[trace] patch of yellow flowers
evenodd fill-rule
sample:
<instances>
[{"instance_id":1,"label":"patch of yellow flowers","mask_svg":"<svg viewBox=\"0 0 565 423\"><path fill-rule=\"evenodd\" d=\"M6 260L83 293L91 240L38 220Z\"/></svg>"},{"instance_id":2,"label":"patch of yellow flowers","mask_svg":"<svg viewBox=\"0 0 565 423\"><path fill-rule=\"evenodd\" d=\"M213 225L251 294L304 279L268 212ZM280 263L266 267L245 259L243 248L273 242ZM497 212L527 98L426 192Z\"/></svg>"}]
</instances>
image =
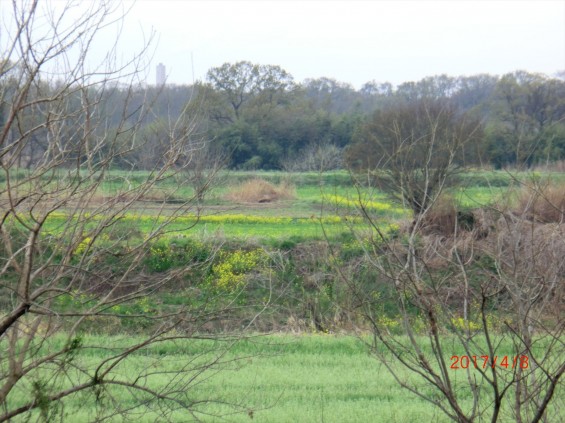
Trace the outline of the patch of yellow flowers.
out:
<instances>
[{"instance_id":1,"label":"patch of yellow flowers","mask_svg":"<svg viewBox=\"0 0 565 423\"><path fill-rule=\"evenodd\" d=\"M201 223L222 224L273 224L277 225L294 224L310 224L313 222L325 224L338 224L343 222L344 218L337 216L326 216L318 218L314 217L304 218L262 216L238 214L204 215L198 216L190 214L172 218L171 222L177 224L193 224L197 222ZM162 222L169 218L164 216L138 215L126 215L122 220L128 221L145 222ZM347 217L348 222L361 223L362 219L355 217Z\"/></svg>"},{"instance_id":2,"label":"patch of yellow flowers","mask_svg":"<svg viewBox=\"0 0 565 423\"><path fill-rule=\"evenodd\" d=\"M382 316L378 318L378 323L379 325L388 329L394 329L398 327L400 323L399 324L399 319L396 319L390 318L385 315Z\"/></svg>"},{"instance_id":3,"label":"patch of yellow flowers","mask_svg":"<svg viewBox=\"0 0 565 423\"><path fill-rule=\"evenodd\" d=\"M220 290L228 292L232 292L244 285L248 273L254 270L264 263L267 257L266 253L261 249L246 251L238 250L231 252L220 252L220 261L211 268L214 276L214 286Z\"/></svg>"},{"instance_id":4,"label":"patch of yellow flowers","mask_svg":"<svg viewBox=\"0 0 565 423\"><path fill-rule=\"evenodd\" d=\"M74 251L75 256L76 255L80 255L83 254L91 243L92 242L92 238L91 237L87 237L82 240Z\"/></svg>"},{"instance_id":5,"label":"patch of yellow flowers","mask_svg":"<svg viewBox=\"0 0 565 423\"><path fill-rule=\"evenodd\" d=\"M329 224L339 224L345 221L356 223L363 223L360 217L349 216L343 217L339 216L307 217L289 217L263 216L240 214L197 215L191 214L176 217L162 216L157 216L146 214L127 214L119 219L122 222L149 223L164 223L168 221L175 224L186 224L188 225L196 223L225 224L268 224L275 225L298 224L310 224L314 223ZM50 214L50 219L56 220L63 219L70 219L67 214L60 212ZM94 221L103 219L104 215L95 215L87 217ZM383 203L383 206L391 206Z\"/></svg>"},{"instance_id":6,"label":"patch of yellow flowers","mask_svg":"<svg viewBox=\"0 0 565 423\"><path fill-rule=\"evenodd\" d=\"M377 212L381 212L404 213L405 211L401 208L394 207L388 203L368 200L362 199L355 199L355 200L345 197L337 195L323 195L324 200L336 205L341 206L357 208L362 207L368 210Z\"/></svg>"},{"instance_id":7,"label":"patch of yellow flowers","mask_svg":"<svg viewBox=\"0 0 565 423\"><path fill-rule=\"evenodd\" d=\"M461 331L465 330L476 331L482 328L481 324L474 322L470 320L466 320L462 317L458 317L460 318L451 318L451 322L455 328Z\"/></svg>"}]
</instances>

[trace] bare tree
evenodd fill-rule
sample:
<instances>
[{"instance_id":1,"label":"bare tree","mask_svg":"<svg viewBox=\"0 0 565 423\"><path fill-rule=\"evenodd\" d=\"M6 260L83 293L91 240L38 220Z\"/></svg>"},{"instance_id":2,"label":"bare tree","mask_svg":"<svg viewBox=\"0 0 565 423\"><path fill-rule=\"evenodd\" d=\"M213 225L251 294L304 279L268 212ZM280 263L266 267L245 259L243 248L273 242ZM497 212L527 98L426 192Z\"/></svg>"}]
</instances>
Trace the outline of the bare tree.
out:
<instances>
[{"instance_id":1,"label":"bare tree","mask_svg":"<svg viewBox=\"0 0 565 423\"><path fill-rule=\"evenodd\" d=\"M318 145L312 144L305 148L301 153L299 157L289 158L282 161L281 164L284 169L289 172L312 171L321 172L325 172L342 168L343 150L337 146L332 144L322 144Z\"/></svg>"},{"instance_id":2,"label":"bare tree","mask_svg":"<svg viewBox=\"0 0 565 423\"><path fill-rule=\"evenodd\" d=\"M481 126L478 122L459 113L457 109L445 99L435 100L424 98L406 103L402 102L379 111L362 127L347 155L348 166L356 171L367 171L371 180L375 181L380 188L418 214L426 210L456 173L458 168L473 159L472 148L480 138L482 133Z\"/></svg>"},{"instance_id":3,"label":"bare tree","mask_svg":"<svg viewBox=\"0 0 565 423\"><path fill-rule=\"evenodd\" d=\"M193 142L186 157L186 162L183 166L185 170L184 173L188 183L193 189L195 197L199 203L203 203L206 193L219 184L223 181L222 172L224 171L229 160L229 155L214 146L210 140L201 140Z\"/></svg>"},{"instance_id":4,"label":"bare tree","mask_svg":"<svg viewBox=\"0 0 565 423\"><path fill-rule=\"evenodd\" d=\"M129 182L112 191L105 187L112 177L111 169L128 162L138 144L139 128L150 111L152 99L148 97L132 114L130 104L146 50L119 64L115 45L98 67L91 56L91 47L103 28L122 19L119 8L108 2L71 3L53 8L35 1L21 3L13 2L9 19L3 12L3 20L12 26L1 29L0 100L3 125L0 129L0 372L0 421L22 418L63 419L65 401L80 394L108 407L98 407L90 419L98 421L151 411L156 419L169 419L172 412L195 413L200 403L193 398L190 388L212 364L221 362L225 350L215 347L212 358L163 368L164 358L157 358L144 369L122 370L132 357L157 345L189 339L202 331L202 324L226 314L231 304L224 302L220 311L204 300L200 306L174 305L164 311L144 306L153 294L168 288L178 290L192 264L155 275L144 270L146 261L160 252L152 251L152 242L168 231L168 224L193 210L191 201L170 208L165 201L153 211L149 233L138 235L139 199L188 168L183 159L192 149L190 129L178 136L174 126L185 118L173 119L167 131L160 161L141 178L124 168L118 175ZM119 327L127 321L135 336L114 337L109 341L86 335L92 330L111 332L113 323ZM118 86L127 93L123 102L104 102L108 92ZM105 352L99 359L85 358L81 353L93 348ZM196 288L185 285L188 304ZM121 117L117 125L108 127L116 115ZM125 402L115 398L121 391Z\"/></svg>"},{"instance_id":5,"label":"bare tree","mask_svg":"<svg viewBox=\"0 0 565 423\"><path fill-rule=\"evenodd\" d=\"M550 422L563 420L562 378L565 373L565 321L563 312L564 296L565 231L560 212L556 221L541 223L527 214L498 208L476 211L473 225L463 225L456 215L443 217L445 224L430 230L426 222L440 220L434 201L416 217L415 222L395 237L391 236L387 222L376 218L360 201L359 208L371 230L371 235L354 230L366 248L364 266L373 269L373 284L364 284L337 268L356 301L348 304L363 316L374 336L369 345L378 359L392 374L401 386L434 405L450 419L459 422L489 421ZM533 202L540 198L540 190L529 193ZM394 306L397 311L393 316L390 311ZM390 305L386 313L383 303Z\"/></svg>"},{"instance_id":6,"label":"bare tree","mask_svg":"<svg viewBox=\"0 0 565 423\"><path fill-rule=\"evenodd\" d=\"M229 154L214 144L213 140L209 139L199 126L199 114L190 98L180 116L168 120L158 119L143 127L138 136L135 151L130 152L124 159L133 168L152 170L163 166L167 150L172 142L179 144L178 140L184 140L174 164L176 174L175 179L179 187L188 185L192 188L194 198L199 204L203 202L206 193L219 184L223 179L225 169L230 157Z\"/></svg>"}]
</instances>

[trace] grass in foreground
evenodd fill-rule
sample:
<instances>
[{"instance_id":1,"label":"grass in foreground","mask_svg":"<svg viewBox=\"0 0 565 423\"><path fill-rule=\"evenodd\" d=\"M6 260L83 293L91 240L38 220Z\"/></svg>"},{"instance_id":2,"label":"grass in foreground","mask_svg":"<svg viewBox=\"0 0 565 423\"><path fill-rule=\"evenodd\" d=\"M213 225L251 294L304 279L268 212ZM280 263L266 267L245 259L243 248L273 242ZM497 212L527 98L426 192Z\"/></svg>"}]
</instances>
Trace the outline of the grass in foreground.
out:
<instances>
[{"instance_id":1,"label":"grass in foreground","mask_svg":"<svg viewBox=\"0 0 565 423\"><path fill-rule=\"evenodd\" d=\"M191 400L204 402L196 408L196 417L207 422L223 421L240 422L258 421L263 422L419 422L423 421L448 422L447 418L430 404L402 389L388 372L357 338L322 334L303 334L299 335L274 335L253 337L238 343L222 358L223 364L196 377L189 393ZM207 357L214 357L223 346L216 341L185 340L167 344L158 344L146 350L138 352L115 369L116 375L134 375L142 369L151 369L152 376L147 380L153 387L165 385L166 380L160 372L173 371L186 364L202 362L204 352ZM75 422L90 421L100 408L111 406L109 399L103 397L97 402L91 398L78 395L68 399L64 408L66 415ZM91 349L81 353L75 360L85 364L94 363L111 354L111 350ZM126 406L132 399L125 389L115 388L112 393L118 404ZM85 337L85 344L92 343L111 345L123 341L121 337L106 338ZM170 421L193 421L193 417L185 412L172 412ZM139 422L152 422L158 420L158 416L149 411L134 418ZM465 386L467 375L463 372L451 375ZM467 407L471 405L471 398L466 399L463 389L459 393ZM505 417L498 421L509 422L509 410L505 409ZM424 393L429 388L422 382L421 388ZM427 344L422 337L422 346L427 352ZM401 378L411 377L407 372L401 373ZM224 404L238 404L235 408Z\"/></svg>"},{"instance_id":2,"label":"grass in foreground","mask_svg":"<svg viewBox=\"0 0 565 423\"><path fill-rule=\"evenodd\" d=\"M227 363L196 378L190 396L195 400L212 401L198 406L196 416L206 422L222 421L241 422L257 421L262 422L418 422L423 418L432 421L443 421L441 415L423 401L414 399L402 390L360 343L353 338L327 335L293 335L259 337L238 343L222 360ZM150 378L151 386L163 386L166 382L159 372L171 371L197 358L206 349L210 358L214 354L205 341L182 341L173 346L160 345L134 355L115 370L120 376L133 375L148 367L156 374ZM67 399L64 406L65 418L77 423L89 421L100 411L112 404L108 398L101 397L98 401L80 394ZM109 350L86 350L74 360L92 364L110 354ZM122 406L132 402L127 390L112 389L113 398ZM148 412L135 416L135 422L151 422L158 420L158 415ZM187 412L175 412L169 416L171 421L194 421ZM111 340L90 339L97 343L112 344ZM220 403L239 404L234 408ZM237 361L229 361L240 357L246 357Z\"/></svg>"}]
</instances>

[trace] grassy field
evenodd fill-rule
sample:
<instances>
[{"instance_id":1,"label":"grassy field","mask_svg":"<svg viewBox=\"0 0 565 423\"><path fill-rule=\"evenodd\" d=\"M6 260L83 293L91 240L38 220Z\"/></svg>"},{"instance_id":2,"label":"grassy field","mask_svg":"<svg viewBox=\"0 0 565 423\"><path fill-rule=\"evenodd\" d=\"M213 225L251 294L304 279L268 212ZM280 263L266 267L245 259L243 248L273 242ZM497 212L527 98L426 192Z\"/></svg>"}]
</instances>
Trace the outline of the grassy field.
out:
<instances>
[{"instance_id":1,"label":"grassy field","mask_svg":"<svg viewBox=\"0 0 565 423\"><path fill-rule=\"evenodd\" d=\"M201 204L187 210L186 214L173 222L169 229L177 235L203 237L222 237L234 239L253 239L270 241L293 238L299 240L333 238L338 238L348 231L343 224L345 220L351 223L359 216L359 202L363 204L367 211L392 223L409 218L410 212L375 188L358 188L352 186L348 173L336 172L323 175L313 174L288 175L281 172L245 173L234 172L227 181L211 190ZM117 226L131 226L146 235L164 220L154 216L166 216L175 212L179 203L190 201L193 195L193 189L184 185L181 179L163 181L132 208L128 214L132 219L119 222ZM503 196L512 182L504 173L472 173L466 176L466 183L450 191L456 200L463 208L477 208L490 203ZM275 183L285 181L291 188L293 198L270 201L265 203L238 201L229 198L230 192L237 188L238 184L254 177ZM100 202L107 195L114 195L130 188L145 176L142 171L126 177L115 171L100 188ZM63 210L59 215L54 215L48 222L48 229L55 232L59 224L64 223ZM194 219L193 215L199 215L201 219Z\"/></svg>"},{"instance_id":2,"label":"grassy field","mask_svg":"<svg viewBox=\"0 0 565 423\"><path fill-rule=\"evenodd\" d=\"M188 363L197 365L213 357L221 357L219 365L194 378L192 390L187 393L192 401L205 401L194 407L195 417L207 422L225 421L234 422L367 422L445 422L450 421L430 404L401 388L384 366L371 355L369 349L356 338L341 335L313 334L253 336L237 343L224 355L222 342L197 340L155 345L146 350L139 351L115 369L116 378L127 378L150 369L148 381L154 387L163 385L167 379L159 373L170 371ZM113 402L126 407L132 398L126 389L112 388L95 402L92 398L86 404L81 394L70 397L64 403L65 415L74 422L88 421L99 413L104 413ZM87 349L73 360L77 366L87 366L111 355L112 349ZM140 422L158 422L158 416L150 411L137 415L140 410L132 410L129 416ZM190 421L194 418L185 412L174 412L168 416L173 421ZM466 384L466 373L453 370L453 383ZM472 398L465 399L465 389L458 391L464 406L471 406ZM106 345L118 344L124 341L122 337L105 338ZM100 340L92 336L86 336L83 344L100 344ZM499 421L508 422L513 421L505 408L506 415ZM400 377L409 378L408 373L400 371ZM429 387L422 381L421 388L425 392ZM426 352L426 342L422 337L422 346ZM195 371L185 377L194 377Z\"/></svg>"},{"instance_id":3,"label":"grassy field","mask_svg":"<svg viewBox=\"0 0 565 423\"><path fill-rule=\"evenodd\" d=\"M156 279L173 267L195 265L195 269L180 287L136 301L148 300L146 305L135 303L122 306L116 314L138 313L148 309L186 303L183 289L191 288L203 293L212 287L217 291L224 277L231 278L262 275L270 266L260 257L246 269L236 269L237 259L257 251L278 252L286 259L291 249L304 242L303 254L296 257L279 277L291 286L284 293L301 319L313 319L307 306L313 297L319 300L320 314L327 313L329 323L333 314L334 285L306 285L309 276L318 277L318 272L330 274L334 271L313 253L312 258L304 252L319 252L316 241L327 239L339 246L335 257L345 261L364 253L347 226L353 226L357 233L365 228L358 207L360 200L366 210L392 229L411 214L380 191L365 187L358 190L350 182L346 173L288 175L274 172L260 174L234 173L228 182L213 189L198 207L179 214L173 214L179 203L190 199L193 193L191 188L174 181L165 182L132 208L106 233L101 236L98 248L105 248L107 243L119 247L141 240L174 215L168 226L168 234L153 241L142 269ZM238 343L220 358L223 364L200 375L189 373L187 377L195 377L190 397L199 404L195 416L204 421L315 422L443 422L449 420L428 403L400 388L398 383L360 341L353 337L304 332L314 326L309 323L299 329L304 333L294 336L289 334L258 336ZM162 372L173 372L180 366L212 358L221 351L223 344L198 340L185 340L170 344L159 344L133 355L116 368L116 375L127 377L149 368L155 371L147 380L155 387L168 382ZM450 192L463 210L490 204L500 198L506 199L514 181L504 172L477 172L464 175L462 184ZM230 200L229 195L239 183L257 176L276 185L286 180L293 191L293 198L257 203ZM68 421L87 421L113 407L109 396L98 401L79 393L65 401L64 413ZM141 172L132 176L116 173L100 188L99 198L120 193L144 176ZM111 345L128 338L116 337L115 333L133 333L126 320L115 318L119 323L105 335L85 335L85 344ZM88 368L112 354L112 349L84 348L77 357L77 363ZM68 210L60 209L49 217L42 236L60 235L68 220ZM85 307L80 296L71 293L57 298L61 311ZM112 388L111 394L121 406L134 402L127 390ZM473 399L465 391L466 375L462 372L453 376L462 380L460 394L464 404L470 407ZM128 416L143 423L157 421L157 415L150 413ZM174 411L169 417L171 421L192 421L192 416ZM211 259L214 240L229 241L222 244L223 251ZM26 398L18 398L16 391L10 401L13 406L21 405ZM285 329L285 315L276 322L274 330ZM252 283L248 291L250 305L255 293ZM281 307L288 307L287 299L281 295ZM513 421L508 409L503 422ZM208 259L211 263L201 268L196 265ZM87 237L74 250L88 245ZM232 292L227 288L223 294L229 299ZM88 225L97 226L97 218L93 218ZM79 372L74 376L80 380L86 376ZM410 374L401 372L401 377L411 378Z\"/></svg>"}]
</instances>

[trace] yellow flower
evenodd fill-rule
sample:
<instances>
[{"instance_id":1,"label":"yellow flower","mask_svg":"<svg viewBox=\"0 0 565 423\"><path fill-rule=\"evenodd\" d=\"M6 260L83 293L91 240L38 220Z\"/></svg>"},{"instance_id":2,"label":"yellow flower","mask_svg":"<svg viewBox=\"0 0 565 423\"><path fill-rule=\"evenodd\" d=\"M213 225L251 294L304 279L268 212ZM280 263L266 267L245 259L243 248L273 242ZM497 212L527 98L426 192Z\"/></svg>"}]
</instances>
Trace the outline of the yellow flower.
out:
<instances>
[{"instance_id":1,"label":"yellow flower","mask_svg":"<svg viewBox=\"0 0 565 423\"><path fill-rule=\"evenodd\" d=\"M84 253L92 242L92 239L89 237L87 237L82 240L74 251L75 256L76 255L80 255Z\"/></svg>"},{"instance_id":2,"label":"yellow flower","mask_svg":"<svg viewBox=\"0 0 565 423\"><path fill-rule=\"evenodd\" d=\"M481 325L478 323L468 320L466 321L464 318L460 317L458 318L453 318L452 317L451 322L456 329L461 330L468 330L475 331L480 329Z\"/></svg>"},{"instance_id":3,"label":"yellow flower","mask_svg":"<svg viewBox=\"0 0 565 423\"><path fill-rule=\"evenodd\" d=\"M232 252L223 252L220 254L221 262L213 266L212 270L215 277L215 284L217 288L226 291L233 291L241 287L244 283L246 278L246 274L255 269L260 263L266 259L266 255L263 250L259 249L246 252L239 250Z\"/></svg>"},{"instance_id":4,"label":"yellow flower","mask_svg":"<svg viewBox=\"0 0 565 423\"><path fill-rule=\"evenodd\" d=\"M364 209L379 212L387 212L402 213L405 211L400 208L393 208L391 204L383 202L373 201L365 199L357 199L353 200L348 198L336 195L323 195L323 199L333 204L346 207L358 208L363 207Z\"/></svg>"}]
</instances>

